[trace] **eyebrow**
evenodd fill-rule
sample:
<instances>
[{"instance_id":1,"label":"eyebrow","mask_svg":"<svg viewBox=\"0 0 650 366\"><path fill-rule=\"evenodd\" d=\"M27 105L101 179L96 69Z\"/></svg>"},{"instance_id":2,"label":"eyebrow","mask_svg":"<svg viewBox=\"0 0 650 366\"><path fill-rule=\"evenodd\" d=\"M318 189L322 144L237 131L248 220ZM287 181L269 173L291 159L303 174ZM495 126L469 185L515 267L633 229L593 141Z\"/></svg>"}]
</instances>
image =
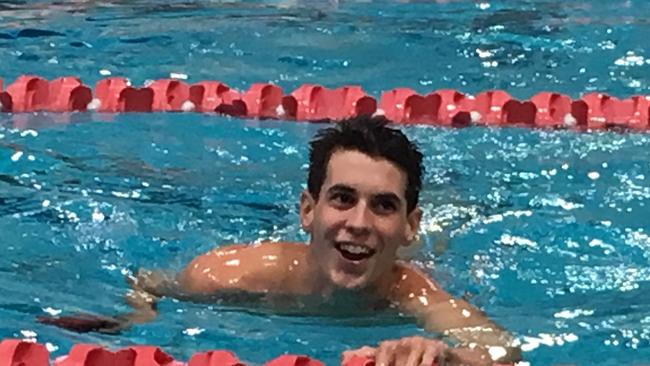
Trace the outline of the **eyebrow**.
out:
<instances>
[{"instance_id":1,"label":"eyebrow","mask_svg":"<svg viewBox=\"0 0 650 366\"><path fill-rule=\"evenodd\" d=\"M344 184L335 184L328 189L327 192L339 192L352 193L356 193L356 189Z\"/></svg>"},{"instance_id":2,"label":"eyebrow","mask_svg":"<svg viewBox=\"0 0 650 366\"><path fill-rule=\"evenodd\" d=\"M402 201L399 196L392 192L381 192L373 195L373 200L384 199L396 202L398 205L402 203ZM327 191L328 193L335 192L341 192L353 194L357 192L357 190L350 186L343 184L338 184L331 186Z\"/></svg>"},{"instance_id":3,"label":"eyebrow","mask_svg":"<svg viewBox=\"0 0 650 366\"><path fill-rule=\"evenodd\" d=\"M401 204L401 199L395 194L391 192L384 192L386 193L381 193L374 195L373 199L384 199L392 201L394 201L398 204Z\"/></svg>"}]
</instances>

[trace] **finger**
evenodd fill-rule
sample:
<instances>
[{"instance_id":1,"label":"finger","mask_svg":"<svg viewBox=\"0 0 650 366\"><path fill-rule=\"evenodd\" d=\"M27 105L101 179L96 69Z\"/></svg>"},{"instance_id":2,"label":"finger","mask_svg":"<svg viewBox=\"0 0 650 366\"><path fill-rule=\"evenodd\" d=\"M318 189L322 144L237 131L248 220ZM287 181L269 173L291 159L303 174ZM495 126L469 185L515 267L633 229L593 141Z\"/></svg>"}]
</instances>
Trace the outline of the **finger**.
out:
<instances>
[{"instance_id":1,"label":"finger","mask_svg":"<svg viewBox=\"0 0 650 366\"><path fill-rule=\"evenodd\" d=\"M415 342L410 345L410 350L408 350L408 357L405 364L407 366L419 366L422 358L425 351L425 345L421 342ZM427 365L430 366L432 365Z\"/></svg>"},{"instance_id":2,"label":"finger","mask_svg":"<svg viewBox=\"0 0 650 366\"><path fill-rule=\"evenodd\" d=\"M370 357L375 355L377 348L368 346L364 346L356 350L357 353L362 355Z\"/></svg>"},{"instance_id":3,"label":"finger","mask_svg":"<svg viewBox=\"0 0 650 366\"><path fill-rule=\"evenodd\" d=\"M349 351L343 351L341 355L341 365L344 365L348 363L355 355L353 352Z\"/></svg>"},{"instance_id":4,"label":"finger","mask_svg":"<svg viewBox=\"0 0 650 366\"><path fill-rule=\"evenodd\" d=\"M147 281L148 277L151 276L152 271L144 269L145 268L140 268L132 274L128 274L124 276L128 284L135 287L142 287L145 281Z\"/></svg>"},{"instance_id":5,"label":"finger","mask_svg":"<svg viewBox=\"0 0 650 366\"><path fill-rule=\"evenodd\" d=\"M358 354L356 355L370 356L374 355L377 349L373 347L368 346L364 346L362 347L357 349L347 350L342 353Z\"/></svg>"},{"instance_id":6,"label":"finger","mask_svg":"<svg viewBox=\"0 0 650 366\"><path fill-rule=\"evenodd\" d=\"M394 365L395 358L395 354L396 342L382 342L379 347L377 351L375 362L375 366L390 366Z\"/></svg>"},{"instance_id":7,"label":"finger","mask_svg":"<svg viewBox=\"0 0 650 366\"><path fill-rule=\"evenodd\" d=\"M131 287L133 287L137 286L137 282L138 282L137 278L132 274L126 274L124 278L125 278L126 283Z\"/></svg>"},{"instance_id":8,"label":"finger","mask_svg":"<svg viewBox=\"0 0 650 366\"><path fill-rule=\"evenodd\" d=\"M438 349L436 354L432 355L434 360L429 365L433 364L439 366L444 366L450 364L455 364L451 361L451 357L447 347L446 346Z\"/></svg>"},{"instance_id":9,"label":"finger","mask_svg":"<svg viewBox=\"0 0 650 366\"><path fill-rule=\"evenodd\" d=\"M358 349L345 351L342 354L342 364L349 362L353 357L374 358L376 352L376 348L367 346L365 346Z\"/></svg>"},{"instance_id":10,"label":"finger","mask_svg":"<svg viewBox=\"0 0 650 366\"><path fill-rule=\"evenodd\" d=\"M136 290L129 290L125 296L125 300L131 307L136 308L146 308L153 307L159 299L155 296L143 290L138 289Z\"/></svg>"},{"instance_id":11,"label":"finger","mask_svg":"<svg viewBox=\"0 0 650 366\"><path fill-rule=\"evenodd\" d=\"M443 366L437 358L438 354L437 350L435 348L431 348L426 350L425 350L420 362L419 366L432 366L436 361L436 366Z\"/></svg>"},{"instance_id":12,"label":"finger","mask_svg":"<svg viewBox=\"0 0 650 366\"><path fill-rule=\"evenodd\" d=\"M446 346L441 343L436 344L432 344L425 348L420 364L420 366L432 366L435 361L436 366L441 366L445 365L446 361Z\"/></svg>"}]
</instances>

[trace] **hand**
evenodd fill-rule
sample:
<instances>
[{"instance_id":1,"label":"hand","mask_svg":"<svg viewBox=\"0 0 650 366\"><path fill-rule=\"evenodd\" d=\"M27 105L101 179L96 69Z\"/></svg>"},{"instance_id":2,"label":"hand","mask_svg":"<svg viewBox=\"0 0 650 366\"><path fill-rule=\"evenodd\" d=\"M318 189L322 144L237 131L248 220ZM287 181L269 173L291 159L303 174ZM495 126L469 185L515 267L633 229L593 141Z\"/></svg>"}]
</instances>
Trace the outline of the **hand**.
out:
<instances>
[{"instance_id":1,"label":"hand","mask_svg":"<svg viewBox=\"0 0 650 366\"><path fill-rule=\"evenodd\" d=\"M437 366L441 366L445 365L447 345L440 341L417 336L394 340L382 341L376 348L366 346L353 351L346 351L342 354L344 363L354 356L358 356L370 358L374 358L376 366L431 366L435 361Z\"/></svg>"},{"instance_id":2,"label":"hand","mask_svg":"<svg viewBox=\"0 0 650 366\"><path fill-rule=\"evenodd\" d=\"M161 297L164 295L165 289L170 280L166 274L162 272L143 269L139 269L135 275L129 275L125 278L128 284L136 291L143 291L155 297Z\"/></svg>"}]
</instances>

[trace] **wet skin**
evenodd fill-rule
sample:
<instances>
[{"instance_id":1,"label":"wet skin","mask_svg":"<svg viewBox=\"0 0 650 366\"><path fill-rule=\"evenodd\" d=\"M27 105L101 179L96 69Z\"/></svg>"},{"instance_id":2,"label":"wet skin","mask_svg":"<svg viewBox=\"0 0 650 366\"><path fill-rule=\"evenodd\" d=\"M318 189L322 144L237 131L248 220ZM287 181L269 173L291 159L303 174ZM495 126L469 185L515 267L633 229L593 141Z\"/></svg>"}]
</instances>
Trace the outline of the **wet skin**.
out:
<instances>
[{"instance_id":1,"label":"wet skin","mask_svg":"<svg viewBox=\"0 0 650 366\"><path fill-rule=\"evenodd\" d=\"M300 197L300 218L303 229L310 235L310 244L292 243L265 243L254 245L233 245L216 248L192 260L182 272L170 279L157 272L142 271L131 280L133 289L126 298L135 311L122 317L122 324L140 323L153 320L157 314L156 303L160 297L167 296L196 301L208 301L215 298L228 299L230 294L245 293L262 296L273 305L275 299L317 299L323 304L338 303L337 299L353 296L366 306L375 309L389 307L415 318L427 330L448 335L460 344L452 348L437 340L418 337L410 337L382 342L376 347L365 347L343 353L344 358L360 355L375 358L377 365L430 366L434 359L439 363L482 365L519 359L518 349L510 347L510 336L478 310L463 300L453 298L424 273L412 265L398 260L397 255L398 248L411 245L419 227L421 212L418 207L407 213L405 194L407 178L403 171L387 160L374 158L356 151L334 151L329 160L325 180L317 198L305 190Z\"/></svg>"},{"instance_id":2,"label":"wet skin","mask_svg":"<svg viewBox=\"0 0 650 366\"><path fill-rule=\"evenodd\" d=\"M407 175L394 164L386 160L373 158L356 151L338 151L332 154L328 164L326 177L318 197L314 197L307 191L302 193L300 203L300 218L303 229L311 235L309 245L294 243L266 243L255 245L232 245L215 249L194 259L178 277L176 289L191 298L243 290L249 292L268 295L270 300L275 295L289 295L297 298L318 296L324 304L346 294L352 293L367 300L368 306L375 308L387 305L403 313L414 316L427 330L448 334L468 346L472 344L500 347L514 353L508 346L510 337L481 312L463 300L453 298L420 270L397 259L397 248L411 244L419 226L421 215L419 207L407 213L405 194ZM413 337L409 342L433 349L436 354L427 354L423 351L414 362L409 358L412 353L408 346L400 359L401 340L386 343L376 348L368 347L346 354L347 358L355 354L374 357L386 364L398 362L416 365L425 364L443 350L437 349L438 345ZM492 360L486 349L459 348L448 352L449 359L464 360L472 364L489 364ZM155 293L158 285L152 284L151 277L142 275L140 279L140 288Z\"/></svg>"}]
</instances>

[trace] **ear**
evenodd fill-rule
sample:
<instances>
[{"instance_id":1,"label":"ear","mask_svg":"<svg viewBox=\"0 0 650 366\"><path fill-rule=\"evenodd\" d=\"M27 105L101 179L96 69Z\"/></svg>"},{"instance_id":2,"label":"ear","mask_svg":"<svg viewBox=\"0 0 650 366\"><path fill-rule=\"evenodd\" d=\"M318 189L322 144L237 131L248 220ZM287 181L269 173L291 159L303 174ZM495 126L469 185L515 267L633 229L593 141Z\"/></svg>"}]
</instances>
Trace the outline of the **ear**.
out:
<instances>
[{"instance_id":1,"label":"ear","mask_svg":"<svg viewBox=\"0 0 650 366\"><path fill-rule=\"evenodd\" d=\"M405 236L407 240L404 245L407 246L411 244L415 238L418 232L420 226L420 222L422 217L422 212L419 207L415 207L407 216L407 223L405 231Z\"/></svg>"},{"instance_id":2,"label":"ear","mask_svg":"<svg viewBox=\"0 0 650 366\"><path fill-rule=\"evenodd\" d=\"M314 213L316 201L308 191L304 190L301 194L300 201L300 218L302 227L305 232L311 233L312 225L314 217Z\"/></svg>"}]
</instances>

